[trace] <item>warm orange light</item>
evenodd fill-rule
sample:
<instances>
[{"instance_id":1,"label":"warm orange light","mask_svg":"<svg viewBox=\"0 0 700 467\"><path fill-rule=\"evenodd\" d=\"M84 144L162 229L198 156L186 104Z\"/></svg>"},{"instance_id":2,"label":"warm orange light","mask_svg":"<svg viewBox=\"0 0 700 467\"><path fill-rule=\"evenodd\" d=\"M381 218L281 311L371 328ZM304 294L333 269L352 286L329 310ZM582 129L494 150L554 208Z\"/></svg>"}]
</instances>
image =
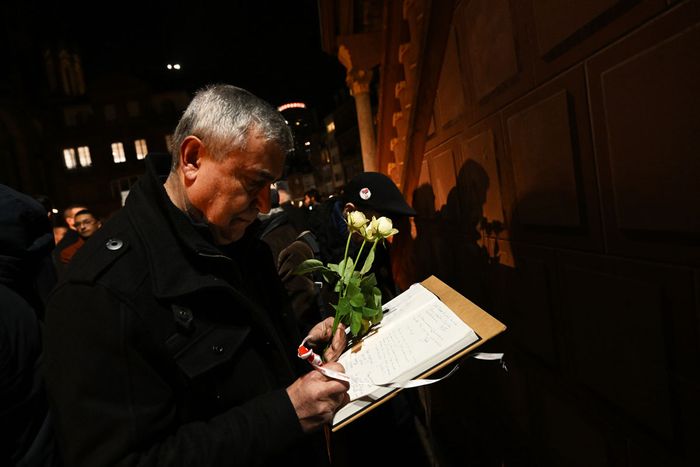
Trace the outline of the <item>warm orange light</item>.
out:
<instances>
[{"instance_id":1,"label":"warm orange light","mask_svg":"<svg viewBox=\"0 0 700 467\"><path fill-rule=\"evenodd\" d=\"M278 111L281 112L288 109L293 108L302 108L302 109L306 108L306 105L302 102L294 102L290 103L284 104L278 107Z\"/></svg>"}]
</instances>

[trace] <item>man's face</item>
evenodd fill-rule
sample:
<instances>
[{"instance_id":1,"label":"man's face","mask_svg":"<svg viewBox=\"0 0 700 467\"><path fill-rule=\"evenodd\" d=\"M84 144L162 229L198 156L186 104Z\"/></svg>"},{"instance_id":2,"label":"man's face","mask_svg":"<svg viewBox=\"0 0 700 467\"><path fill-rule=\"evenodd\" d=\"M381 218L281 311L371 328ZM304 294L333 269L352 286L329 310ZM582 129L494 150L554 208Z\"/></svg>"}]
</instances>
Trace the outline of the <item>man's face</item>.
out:
<instances>
[{"instance_id":1,"label":"man's face","mask_svg":"<svg viewBox=\"0 0 700 467\"><path fill-rule=\"evenodd\" d=\"M81 214L74 217L74 226L80 237L86 239L90 237L101 227L101 223L90 214Z\"/></svg>"},{"instance_id":2,"label":"man's face","mask_svg":"<svg viewBox=\"0 0 700 467\"><path fill-rule=\"evenodd\" d=\"M244 234L247 227L256 219L259 212L265 213L270 211L270 184L282 175L284 164L284 155L278 147L256 134L251 134L249 138L245 150L237 150L227 154L221 161L217 160L203 148L204 153L200 159L196 177L186 188L187 196L191 205L202 213L216 244L229 244L240 239Z\"/></svg>"},{"instance_id":3,"label":"man's face","mask_svg":"<svg viewBox=\"0 0 700 467\"><path fill-rule=\"evenodd\" d=\"M64 217L67 224L69 228L73 230L77 230L74 225L74 217L76 213L82 210L86 210L87 208L88 207L78 206L65 211L64 213Z\"/></svg>"}]
</instances>

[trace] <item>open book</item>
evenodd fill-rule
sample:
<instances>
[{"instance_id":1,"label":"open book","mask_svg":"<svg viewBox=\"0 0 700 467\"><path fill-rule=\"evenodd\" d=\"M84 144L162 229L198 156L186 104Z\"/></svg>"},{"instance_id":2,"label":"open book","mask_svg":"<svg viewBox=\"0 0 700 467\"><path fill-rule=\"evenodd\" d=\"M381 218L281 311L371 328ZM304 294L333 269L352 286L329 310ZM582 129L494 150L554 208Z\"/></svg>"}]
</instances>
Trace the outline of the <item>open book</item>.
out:
<instances>
[{"instance_id":1,"label":"open book","mask_svg":"<svg viewBox=\"0 0 700 467\"><path fill-rule=\"evenodd\" d=\"M404 383L413 379L426 377L463 356L497 334L505 330L505 326L435 277L431 277L419 284L415 284L403 293L384 305L384 318L377 328L351 349L347 350L339 359L351 381L349 393L351 402L336 413L333 420L333 431L339 429L395 395L401 388L381 386L392 383Z\"/></svg>"}]
</instances>

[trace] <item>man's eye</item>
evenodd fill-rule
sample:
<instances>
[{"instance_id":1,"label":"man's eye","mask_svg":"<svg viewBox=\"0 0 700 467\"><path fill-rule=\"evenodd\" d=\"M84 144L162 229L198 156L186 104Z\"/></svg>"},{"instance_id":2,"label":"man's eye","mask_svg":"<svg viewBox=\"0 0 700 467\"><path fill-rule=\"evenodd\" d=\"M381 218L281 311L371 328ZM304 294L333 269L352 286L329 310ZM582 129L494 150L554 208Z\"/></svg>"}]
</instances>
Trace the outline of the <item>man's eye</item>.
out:
<instances>
[{"instance_id":1,"label":"man's eye","mask_svg":"<svg viewBox=\"0 0 700 467\"><path fill-rule=\"evenodd\" d=\"M259 180L261 181L248 181L248 182L244 184L244 186L247 192L252 193L256 193L258 192L269 184L270 183L264 180Z\"/></svg>"}]
</instances>

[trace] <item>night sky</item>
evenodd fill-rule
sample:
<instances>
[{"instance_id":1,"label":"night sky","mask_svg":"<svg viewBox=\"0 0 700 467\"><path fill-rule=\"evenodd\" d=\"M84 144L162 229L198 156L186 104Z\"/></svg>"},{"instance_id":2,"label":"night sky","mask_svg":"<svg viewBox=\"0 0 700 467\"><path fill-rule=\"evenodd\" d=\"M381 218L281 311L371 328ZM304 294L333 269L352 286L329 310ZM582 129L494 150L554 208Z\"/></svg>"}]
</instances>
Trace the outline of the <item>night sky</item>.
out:
<instances>
[{"instance_id":1,"label":"night sky","mask_svg":"<svg viewBox=\"0 0 700 467\"><path fill-rule=\"evenodd\" d=\"M319 34L317 0L257 0L217 2L157 2L128 0L109 2L18 2L26 21L27 34L40 41L65 40L80 52L88 82L103 73L128 70L158 88L185 87L189 92L211 82L225 82L246 88L276 105L295 100L303 100L323 113L332 109L333 95L344 88L344 70L335 57L322 52ZM179 71L167 71L166 64L178 62L183 68Z\"/></svg>"}]
</instances>

